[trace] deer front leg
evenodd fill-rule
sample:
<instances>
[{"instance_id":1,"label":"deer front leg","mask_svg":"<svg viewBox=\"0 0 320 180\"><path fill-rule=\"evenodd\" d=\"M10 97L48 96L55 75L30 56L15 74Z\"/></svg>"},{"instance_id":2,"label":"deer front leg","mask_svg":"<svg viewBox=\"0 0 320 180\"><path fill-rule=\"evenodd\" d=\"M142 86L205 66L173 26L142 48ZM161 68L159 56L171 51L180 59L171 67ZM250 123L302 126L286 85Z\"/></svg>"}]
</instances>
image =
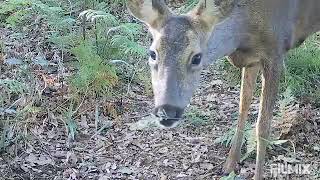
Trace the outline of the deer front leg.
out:
<instances>
[{"instance_id":1,"label":"deer front leg","mask_svg":"<svg viewBox=\"0 0 320 180\"><path fill-rule=\"evenodd\" d=\"M242 71L242 76L241 91L240 98L239 113L239 117L236 132L233 138L232 146L230 150L229 155L225 164L224 169L224 174L228 174L235 170L238 163L239 163L241 154L241 148L244 131L245 121L246 121L248 117L248 113L249 109L252 99L255 88L256 83L257 75L261 66L257 65L253 67L244 67Z\"/></svg>"},{"instance_id":2,"label":"deer front leg","mask_svg":"<svg viewBox=\"0 0 320 180\"><path fill-rule=\"evenodd\" d=\"M265 161L266 149L268 143L268 139L270 132L270 126L274 107L278 90L279 85L279 81L282 69L282 64L273 62L275 64L265 61L262 67L262 89L260 103L259 113L257 122L256 126L257 146L257 153L256 160L255 175L254 179L259 180L263 179L263 169Z\"/></svg>"}]
</instances>

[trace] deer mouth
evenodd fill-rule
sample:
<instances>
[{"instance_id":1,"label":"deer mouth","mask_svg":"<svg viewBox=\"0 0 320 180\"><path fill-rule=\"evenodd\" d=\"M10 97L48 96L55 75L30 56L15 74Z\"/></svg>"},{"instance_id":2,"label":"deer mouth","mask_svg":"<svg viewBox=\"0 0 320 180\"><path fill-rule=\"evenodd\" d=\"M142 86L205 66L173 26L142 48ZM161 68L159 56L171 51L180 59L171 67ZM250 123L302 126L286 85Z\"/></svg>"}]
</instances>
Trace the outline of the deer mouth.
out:
<instances>
[{"instance_id":1,"label":"deer mouth","mask_svg":"<svg viewBox=\"0 0 320 180\"><path fill-rule=\"evenodd\" d=\"M181 119L182 119L182 117L184 110L180 108L178 108L171 106L166 105L158 108L155 108L154 113L154 115L160 119L159 122L162 126L169 127L169 128L176 127Z\"/></svg>"},{"instance_id":2,"label":"deer mouth","mask_svg":"<svg viewBox=\"0 0 320 180\"><path fill-rule=\"evenodd\" d=\"M170 119L166 118L162 118L159 123L165 127L172 128L177 126L178 125L181 118L177 119L179 118L172 118Z\"/></svg>"}]
</instances>

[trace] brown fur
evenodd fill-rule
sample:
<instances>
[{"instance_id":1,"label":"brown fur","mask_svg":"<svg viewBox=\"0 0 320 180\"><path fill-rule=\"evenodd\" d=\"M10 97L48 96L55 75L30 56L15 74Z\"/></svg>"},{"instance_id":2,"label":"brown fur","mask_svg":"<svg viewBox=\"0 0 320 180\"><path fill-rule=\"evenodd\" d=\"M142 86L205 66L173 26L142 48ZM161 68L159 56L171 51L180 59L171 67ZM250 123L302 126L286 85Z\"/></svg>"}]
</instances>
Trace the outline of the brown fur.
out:
<instances>
[{"instance_id":1,"label":"brown fur","mask_svg":"<svg viewBox=\"0 0 320 180\"><path fill-rule=\"evenodd\" d=\"M262 86L259 113L256 127L257 143L257 153L255 175L256 180L263 179L263 169L270 130L270 123L279 85L280 76L283 69L283 60L286 52L300 44L311 34L320 30L320 0L228 0L224 1L218 0L200 0L199 5L186 15L180 16L174 15L164 7L163 1L159 4L150 4L154 0L128 0L128 7L135 16L149 25L149 29L155 39L150 49L157 52L157 61L149 60L151 68L156 109L164 109L170 115L175 116L186 107L194 90L199 82L200 72L208 63L202 62L196 66L191 63L193 56L198 53L203 53L210 50L218 52L213 52L215 58L228 55L231 63L238 67L243 69L238 125L231 149L224 169L226 173L233 172L240 160L240 156L244 125L247 118L258 72L262 71ZM156 17L143 16L143 11L147 9ZM138 3L151 6L149 8L135 5ZM219 40L220 45L213 42ZM158 26L152 25L155 21ZM218 38L225 35L226 38ZM210 44L214 44L212 50ZM229 47L224 47L226 43Z\"/></svg>"},{"instance_id":2,"label":"brown fur","mask_svg":"<svg viewBox=\"0 0 320 180\"><path fill-rule=\"evenodd\" d=\"M303 42L306 37L320 29L320 14L318 11L320 8L320 1L314 0L280 0L282 1L274 0L263 1L259 0L248 0L241 3L247 3L246 10L246 16L249 17L246 22L248 27L246 36L237 49L230 56L230 61L238 67L244 67L243 71L240 107L240 113L237 130L229 156L225 166L225 172L229 173L235 169L240 159L240 155L244 124L247 118L248 110L252 96L252 85L257 73L256 69L262 69L262 89L259 115L256 129L257 133L257 154L255 175L255 179L263 179L263 168L266 151L267 141L270 131L270 123L278 89L281 72L283 68L283 58L288 50L295 47Z\"/></svg>"}]
</instances>

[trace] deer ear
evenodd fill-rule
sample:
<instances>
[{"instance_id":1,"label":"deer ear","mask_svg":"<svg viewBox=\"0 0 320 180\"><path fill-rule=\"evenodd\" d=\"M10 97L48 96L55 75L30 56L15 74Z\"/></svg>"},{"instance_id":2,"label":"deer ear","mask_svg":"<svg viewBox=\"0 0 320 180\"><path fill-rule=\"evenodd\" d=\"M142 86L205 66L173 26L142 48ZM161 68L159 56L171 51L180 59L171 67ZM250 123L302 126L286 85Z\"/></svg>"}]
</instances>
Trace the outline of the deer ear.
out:
<instances>
[{"instance_id":1,"label":"deer ear","mask_svg":"<svg viewBox=\"0 0 320 180\"><path fill-rule=\"evenodd\" d=\"M200 0L200 1L196 7L187 14L188 16L197 21L201 23L201 24L206 30L211 31L216 24L222 21L230 14L234 7L235 1L238 1L236 0Z\"/></svg>"},{"instance_id":2,"label":"deer ear","mask_svg":"<svg viewBox=\"0 0 320 180\"><path fill-rule=\"evenodd\" d=\"M168 16L170 16L171 12L170 11L163 0L128 0L127 5L128 8L132 15L149 26L150 28L157 29L161 28Z\"/></svg>"}]
</instances>

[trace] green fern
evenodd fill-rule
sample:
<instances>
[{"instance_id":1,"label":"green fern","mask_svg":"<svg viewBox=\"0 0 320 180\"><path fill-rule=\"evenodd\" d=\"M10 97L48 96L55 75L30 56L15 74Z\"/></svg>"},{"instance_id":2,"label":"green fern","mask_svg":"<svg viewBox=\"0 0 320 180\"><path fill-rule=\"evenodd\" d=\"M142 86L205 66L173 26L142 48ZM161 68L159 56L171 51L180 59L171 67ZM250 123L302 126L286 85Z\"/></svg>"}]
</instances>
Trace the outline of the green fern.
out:
<instances>
[{"instance_id":1,"label":"green fern","mask_svg":"<svg viewBox=\"0 0 320 180\"><path fill-rule=\"evenodd\" d=\"M123 23L118 26L113 27L109 29L107 35L113 34L117 33L122 35L129 36L130 41L131 40L134 40L135 36L140 35L142 31L142 26L138 24L134 23Z\"/></svg>"},{"instance_id":2,"label":"green fern","mask_svg":"<svg viewBox=\"0 0 320 180\"><path fill-rule=\"evenodd\" d=\"M112 91L112 87L116 85L118 79L115 70L109 63L102 60L95 52L93 46L86 42L83 43L76 47L72 49L72 51L79 63L78 65L79 69L77 74L73 77L72 82L75 91L82 94L86 94L87 93L93 95L97 94L98 95L110 95Z\"/></svg>"},{"instance_id":3,"label":"green fern","mask_svg":"<svg viewBox=\"0 0 320 180\"><path fill-rule=\"evenodd\" d=\"M19 24L24 22L30 15L29 11L29 7L32 5L32 1L28 0L7 0L3 2L0 2L0 22L5 23L8 25L6 26L15 27L19 25Z\"/></svg>"},{"instance_id":4,"label":"green fern","mask_svg":"<svg viewBox=\"0 0 320 180\"><path fill-rule=\"evenodd\" d=\"M104 94L110 94L118 79L116 69L113 65L109 63L113 60L122 60L127 61L129 57L136 57L140 58L145 57L147 53L145 48L139 44L138 37L142 30L142 26L135 23L124 23L117 17L111 13L110 6L123 6L125 1L121 0L114 0L106 2L101 2L97 0L89 0L83 1L77 0L70 4L67 2L61 2L54 0L7 0L0 3L0 22L5 23L13 27L23 27L24 24L30 24L32 19L36 17L42 19L49 27L48 42L59 49L62 54L68 53L73 55L78 60L77 67L78 71L71 81L72 89L77 90L81 93L88 91L92 94L96 93L100 95ZM88 10L79 11L84 8ZM121 75L123 73L117 72Z\"/></svg>"},{"instance_id":5,"label":"green fern","mask_svg":"<svg viewBox=\"0 0 320 180\"><path fill-rule=\"evenodd\" d=\"M82 18L86 18L87 21L92 21L90 22L98 21L96 20L102 21L106 24L110 26L113 26L118 25L118 22L117 18L113 15L109 13L103 11L88 9L90 10L86 10L80 13L79 17Z\"/></svg>"},{"instance_id":6,"label":"green fern","mask_svg":"<svg viewBox=\"0 0 320 180\"><path fill-rule=\"evenodd\" d=\"M70 33L66 35L60 35L60 33L56 32L52 32L52 34L50 34L49 41L50 42L54 44L56 46L61 50L68 52L70 52L72 48L77 46L82 40L81 36L75 33Z\"/></svg>"},{"instance_id":7,"label":"green fern","mask_svg":"<svg viewBox=\"0 0 320 180\"><path fill-rule=\"evenodd\" d=\"M228 132L222 136L218 138L213 142L218 143L219 143L226 146L226 147L230 147L234 136L236 131L237 121L232 125L232 126ZM247 140L249 140L252 136L252 131L251 124L247 123L245 124L244 133L244 139L243 143Z\"/></svg>"},{"instance_id":8,"label":"green fern","mask_svg":"<svg viewBox=\"0 0 320 180\"><path fill-rule=\"evenodd\" d=\"M244 134L244 138L246 142L246 150L245 154L241 157L241 162L243 161L255 153L257 144L256 137L256 132L254 128L250 128L252 129L247 129L247 130Z\"/></svg>"},{"instance_id":9,"label":"green fern","mask_svg":"<svg viewBox=\"0 0 320 180\"><path fill-rule=\"evenodd\" d=\"M132 41L125 36L121 35L114 35L111 40L111 45L118 48L121 51L119 52L125 56L130 55L128 54L139 56L141 57L145 55L146 53L146 52L145 48L139 45L135 42Z\"/></svg>"}]
</instances>

